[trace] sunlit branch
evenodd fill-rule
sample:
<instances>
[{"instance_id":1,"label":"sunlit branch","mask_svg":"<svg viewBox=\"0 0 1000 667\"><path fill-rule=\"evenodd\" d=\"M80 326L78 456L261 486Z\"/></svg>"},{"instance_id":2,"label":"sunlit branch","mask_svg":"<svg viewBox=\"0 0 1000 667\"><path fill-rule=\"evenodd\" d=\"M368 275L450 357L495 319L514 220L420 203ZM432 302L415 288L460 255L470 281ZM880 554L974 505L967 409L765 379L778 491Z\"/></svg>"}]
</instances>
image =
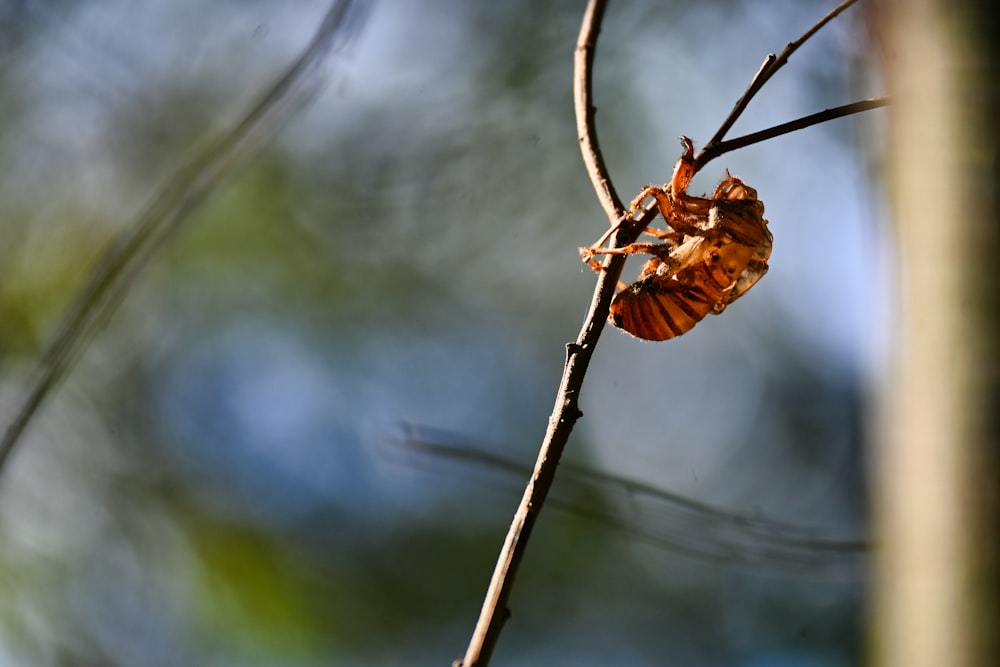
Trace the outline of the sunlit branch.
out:
<instances>
[{"instance_id":1,"label":"sunlit branch","mask_svg":"<svg viewBox=\"0 0 1000 667\"><path fill-rule=\"evenodd\" d=\"M721 141L745 110L751 100L780 68L785 65L792 54L806 41L824 26L849 7L857 2L857 0L845 0L810 28L797 39L787 44L779 55L770 54L756 73L747 89L739 99L716 133L704 146L696 158L696 171L706 164L711 158L702 157L714 150L716 145Z\"/></svg>"},{"instance_id":2,"label":"sunlit branch","mask_svg":"<svg viewBox=\"0 0 1000 667\"><path fill-rule=\"evenodd\" d=\"M726 153L825 122L850 115L886 106L890 101L888 97L883 96L844 105L819 112L763 130L739 137L717 143L710 148L703 149L695 161L695 171L700 170L707 162Z\"/></svg>"},{"instance_id":3,"label":"sunlit branch","mask_svg":"<svg viewBox=\"0 0 1000 667\"><path fill-rule=\"evenodd\" d=\"M574 64L574 104L578 136L584 164L598 198L610 220L612 226L617 225L624 216L622 203L613 186L601 153L595 127L595 108L593 102L593 66L597 40L606 4L606 1L590 2L585 13L575 53Z\"/></svg>"},{"instance_id":4,"label":"sunlit branch","mask_svg":"<svg viewBox=\"0 0 1000 667\"><path fill-rule=\"evenodd\" d=\"M475 628L463 660L454 664L470 667L487 665L503 625L510 614L507 604L517 570L523 557L531 531L550 491L561 456L576 421L582 414L578 406L579 396L588 365L604 326L625 260L624 255L611 258L599 276L588 312L576 341L567 345L567 355L561 382L536 463L504 542ZM618 247L633 242L652 219L654 213L647 212L633 224L618 224L627 218L601 157L597 143L592 100L592 70L594 51L606 0L591 0L586 9L578 38L574 63L574 106L584 162L598 197L615 229L614 244Z\"/></svg>"}]
</instances>

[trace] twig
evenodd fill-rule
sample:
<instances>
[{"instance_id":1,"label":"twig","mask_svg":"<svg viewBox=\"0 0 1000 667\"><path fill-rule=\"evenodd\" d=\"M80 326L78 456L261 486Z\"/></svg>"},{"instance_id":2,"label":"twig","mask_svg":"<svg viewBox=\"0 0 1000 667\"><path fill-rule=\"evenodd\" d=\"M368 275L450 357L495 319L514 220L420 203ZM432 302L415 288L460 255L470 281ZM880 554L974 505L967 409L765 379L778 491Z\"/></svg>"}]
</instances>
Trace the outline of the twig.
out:
<instances>
[{"instance_id":1,"label":"twig","mask_svg":"<svg viewBox=\"0 0 1000 667\"><path fill-rule=\"evenodd\" d=\"M567 355L562 378L547 430L533 470L504 542L474 631L463 660L454 662L454 667L482 667L488 664L503 625L510 614L507 604L517 570L523 557L531 532L552 485L558 464L573 427L582 414L578 406L579 395L586 371L607 317L625 261L626 255L610 255L599 276L588 312L576 341L567 345ZM621 247L635 241L656 215L655 205L645 210L633 222L624 209L608 174L597 143L592 98L592 71L597 38L607 0L590 0L584 14L574 57L574 106L579 139L584 162L598 198L612 225L612 247ZM800 44L841 11L857 0L848 0L821 21L797 41L788 45L780 57L770 56L747 91L716 136L721 138L743 110L749 100ZM710 158L695 164L703 166Z\"/></svg>"},{"instance_id":2,"label":"twig","mask_svg":"<svg viewBox=\"0 0 1000 667\"><path fill-rule=\"evenodd\" d=\"M695 172L699 171L706 163L726 153L739 149L818 124L838 118L889 105L889 97L884 96L856 102L825 110L740 137L716 143L712 146L703 148L696 159L694 168Z\"/></svg>"},{"instance_id":3,"label":"twig","mask_svg":"<svg viewBox=\"0 0 1000 667\"><path fill-rule=\"evenodd\" d=\"M785 65L792 54L806 41L825 25L849 7L857 2L857 0L846 0L821 19L796 40L787 44L779 55L769 54L760 68L753 78L751 83L713 137L704 146L696 158L696 172L698 166L707 163L711 158L702 158L707 153L714 150L716 145L721 141L745 110L751 100L780 68Z\"/></svg>"},{"instance_id":4,"label":"twig","mask_svg":"<svg viewBox=\"0 0 1000 667\"><path fill-rule=\"evenodd\" d=\"M343 45L360 25L362 0L334 0L309 44L300 56L266 92L258 103L206 154L180 170L136 220L105 252L64 314L55 336L35 366L11 422L7 426L0 441L0 472L35 413L63 375L67 372L93 335L114 311L138 274L162 243L216 188L223 179L248 160L288 118L319 90L323 78L318 73L325 57L333 48Z\"/></svg>"},{"instance_id":5,"label":"twig","mask_svg":"<svg viewBox=\"0 0 1000 667\"><path fill-rule=\"evenodd\" d=\"M596 43L606 4L604 0L588 3L581 27L574 56L574 105L577 130L584 164L600 203L608 216L612 226L618 225L625 215L622 203L610 180L595 131L595 109L592 98L593 68Z\"/></svg>"},{"instance_id":6,"label":"twig","mask_svg":"<svg viewBox=\"0 0 1000 667\"><path fill-rule=\"evenodd\" d=\"M579 392L594 349L603 329L625 260L625 256L613 256L599 276L588 312L576 341L567 345L567 357L561 382L545 436L534 468L501 550L477 624L463 660L454 664L464 667L480 667L487 665L503 625L509 615L506 605L532 529L553 483L558 463L575 423L582 415L578 405ZM609 177L597 144L592 101L592 69L594 51L606 0L589 0L577 42L574 63L574 105L584 161L598 197L612 223L618 226L614 242L616 247L633 242L652 219L653 213L645 213L633 224L618 224L628 218Z\"/></svg>"}]
</instances>

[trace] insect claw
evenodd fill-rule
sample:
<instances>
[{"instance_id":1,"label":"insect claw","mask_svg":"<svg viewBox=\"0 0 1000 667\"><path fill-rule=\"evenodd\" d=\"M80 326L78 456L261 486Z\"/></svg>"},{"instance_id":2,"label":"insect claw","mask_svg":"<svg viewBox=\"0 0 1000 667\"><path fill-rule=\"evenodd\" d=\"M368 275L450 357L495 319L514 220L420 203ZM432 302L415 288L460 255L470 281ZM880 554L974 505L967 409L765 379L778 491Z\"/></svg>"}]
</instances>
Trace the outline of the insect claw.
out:
<instances>
[{"instance_id":1,"label":"insect claw","mask_svg":"<svg viewBox=\"0 0 1000 667\"><path fill-rule=\"evenodd\" d=\"M633 199L629 206L629 215L633 217L635 214L645 210L643 205L646 199L655 194L663 191L663 188L651 185L645 185L642 189L637 197Z\"/></svg>"},{"instance_id":2,"label":"insect claw","mask_svg":"<svg viewBox=\"0 0 1000 667\"><path fill-rule=\"evenodd\" d=\"M593 258L598 254L597 251L594 247L582 247L578 249L582 260L593 270L598 273L602 272L605 268L600 263Z\"/></svg>"},{"instance_id":3,"label":"insect claw","mask_svg":"<svg viewBox=\"0 0 1000 667\"><path fill-rule=\"evenodd\" d=\"M682 159L693 159L693 140L688 137L682 134L679 138L682 145L685 149L685 152Z\"/></svg>"},{"instance_id":4,"label":"insect claw","mask_svg":"<svg viewBox=\"0 0 1000 667\"><path fill-rule=\"evenodd\" d=\"M685 151L676 163L671 181L671 190L673 195L678 198L684 198L686 190L694 175L694 160L693 141L689 138L681 135L680 139Z\"/></svg>"}]
</instances>

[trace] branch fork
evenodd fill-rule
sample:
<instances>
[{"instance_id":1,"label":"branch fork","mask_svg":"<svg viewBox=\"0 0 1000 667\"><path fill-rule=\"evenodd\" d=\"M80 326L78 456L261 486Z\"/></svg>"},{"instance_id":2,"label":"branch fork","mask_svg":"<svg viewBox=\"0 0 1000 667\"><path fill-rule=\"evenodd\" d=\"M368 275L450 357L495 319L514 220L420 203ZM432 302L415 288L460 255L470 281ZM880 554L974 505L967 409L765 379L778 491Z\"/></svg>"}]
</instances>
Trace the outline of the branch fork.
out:
<instances>
[{"instance_id":1,"label":"branch fork","mask_svg":"<svg viewBox=\"0 0 1000 667\"><path fill-rule=\"evenodd\" d=\"M577 340L568 344L564 371L551 416L535 465L504 542L473 634L463 660L453 662L453 667L482 667L488 664L502 628L510 613L507 603L532 530L553 482L558 464L573 427L582 414L578 406L578 399L587 368L606 321L627 255L609 254L599 273L592 300ZM636 219L632 211L625 209L614 187L601 153L595 129L595 110L592 93L594 53L607 0L590 0L584 13L574 56L574 103L576 123L583 161L597 196L612 226L601 241L611 240L611 249L621 248L635 242L657 215L655 203L640 211ZM727 152L828 120L888 104L887 98L877 98L832 109L726 142L723 138L745 109L752 98L806 40L857 0L845 0L778 55L769 54L746 90L716 133L693 160L691 177L713 159Z\"/></svg>"}]
</instances>

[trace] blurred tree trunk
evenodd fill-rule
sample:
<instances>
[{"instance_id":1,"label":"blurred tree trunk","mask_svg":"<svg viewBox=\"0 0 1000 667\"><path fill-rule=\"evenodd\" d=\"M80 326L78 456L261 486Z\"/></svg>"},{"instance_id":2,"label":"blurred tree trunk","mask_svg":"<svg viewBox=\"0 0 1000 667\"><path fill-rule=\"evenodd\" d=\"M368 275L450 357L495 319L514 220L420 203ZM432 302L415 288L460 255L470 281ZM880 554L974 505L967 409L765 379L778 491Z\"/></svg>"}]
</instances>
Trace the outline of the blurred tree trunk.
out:
<instances>
[{"instance_id":1,"label":"blurred tree trunk","mask_svg":"<svg viewBox=\"0 0 1000 667\"><path fill-rule=\"evenodd\" d=\"M878 449L875 454L875 512L878 550L873 615L873 663L882 666L965 666L998 664L996 575L997 433L993 408L998 404L997 327L998 243L997 187L998 127L996 37L1000 33L989 3L966 0L883 0L875 5L872 21L882 49L887 86L893 98L888 141L887 180L897 246L898 277L892 369L883 388Z\"/></svg>"}]
</instances>

